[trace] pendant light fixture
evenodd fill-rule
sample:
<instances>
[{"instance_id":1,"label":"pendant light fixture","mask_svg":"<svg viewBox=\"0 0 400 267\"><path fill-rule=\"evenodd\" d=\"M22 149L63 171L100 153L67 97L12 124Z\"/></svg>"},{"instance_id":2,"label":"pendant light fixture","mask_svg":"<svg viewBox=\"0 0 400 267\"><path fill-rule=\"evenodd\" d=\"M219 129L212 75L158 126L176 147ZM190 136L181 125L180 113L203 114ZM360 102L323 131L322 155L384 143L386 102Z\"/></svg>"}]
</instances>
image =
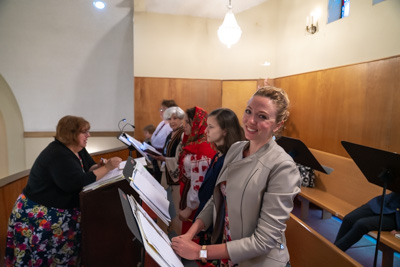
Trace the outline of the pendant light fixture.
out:
<instances>
[{"instance_id":1,"label":"pendant light fixture","mask_svg":"<svg viewBox=\"0 0 400 267\"><path fill-rule=\"evenodd\" d=\"M229 48L234 44L238 42L241 36L242 31L238 24L232 11L232 9L231 0L229 0L228 11L225 16L224 20L221 26L219 27L218 32L218 36L221 42L226 45Z\"/></svg>"}]
</instances>

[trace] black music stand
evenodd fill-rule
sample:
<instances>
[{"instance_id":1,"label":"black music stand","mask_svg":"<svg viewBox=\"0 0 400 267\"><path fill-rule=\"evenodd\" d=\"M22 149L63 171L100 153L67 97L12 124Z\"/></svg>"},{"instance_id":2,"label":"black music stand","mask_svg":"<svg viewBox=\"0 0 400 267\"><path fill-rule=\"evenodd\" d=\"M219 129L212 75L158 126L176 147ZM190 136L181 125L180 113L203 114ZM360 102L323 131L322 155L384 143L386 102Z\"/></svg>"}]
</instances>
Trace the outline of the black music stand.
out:
<instances>
[{"instance_id":1,"label":"black music stand","mask_svg":"<svg viewBox=\"0 0 400 267\"><path fill-rule=\"evenodd\" d=\"M133 172L135 168L136 164L136 161L130 156L129 156L126 162L126 164L123 171L123 175L124 177L128 182L129 183L131 182L130 178L132 178Z\"/></svg>"},{"instance_id":2,"label":"black music stand","mask_svg":"<svg viewBox=\"0 0 400 267\"><path fill-rule=\"evenodd\" d=\"M326 174L330 174L333 170L332 168L325 166L321 165L307 147L301 140L293 138L282 136L277 141L278 145L280 145L293 159L297 163L311 168Z\"/></svg>"},{"instance_id":3,"label":"black music stand","mask_svg":"<svg viewBox=\"0 0 400 267\"><path fill-rule=\"evenodd\" d=\"M122 132L117 136L118 141L119 140L127 146L129 151L129 156L132 157L132 151L137 151L137 150L128 139L128 137L126 133Z\"/></svg>"},{"instance_id":4,"label":"black music stand","mask_svg":"<svg viewBox=\"0 0 400 267\"><path fill-rule=\"evenodd\" d=\"M126 195L122 190L118 188L118 190L125 217L126 222L128 227L134 235L134 237L133 242L138 241L142 244L141 249L141 266L144 267L145 265L145 250L143 245L143 241L140 232L139 227L135 218L132 212L132 210Z\"/></svg>"},{"instance_id":5,"label":"black music stand","mask_svg":"<svg viewBox=\"0 0 400 267\"><path fill-rule=\"evenodd\" d=\"M341 141L341 143L368 181L383 188L381 207L379 218L379 225L373 266L376 266L377 260L378 248L380 240L384 204L386 192L386 188L394 192L400 192L400 156L399 154L376 149L344 141Z\"/></svg>"}]
</instances>

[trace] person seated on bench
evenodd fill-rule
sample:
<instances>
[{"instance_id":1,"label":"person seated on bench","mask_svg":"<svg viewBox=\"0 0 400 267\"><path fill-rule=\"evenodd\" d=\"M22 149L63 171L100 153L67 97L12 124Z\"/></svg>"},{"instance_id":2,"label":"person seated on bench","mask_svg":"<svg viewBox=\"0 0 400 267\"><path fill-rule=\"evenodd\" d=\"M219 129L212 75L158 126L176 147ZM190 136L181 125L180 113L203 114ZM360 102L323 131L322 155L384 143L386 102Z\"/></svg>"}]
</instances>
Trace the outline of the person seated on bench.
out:
<instances>
[{"instance_id":1,"label":"person seated on bench","mask_svg":"<svg viewBox=\"0 0 400 267\"><path fill-rule=\"evenodd\" d=\"M334 244L343 251L345 251L361 239L363 235L371 231L377 231L379 228L379 219L382 196L377 196L369 201L369 202L354 210L345 216L339 230ZM383 210L382 225L381 231L400 230L400 193L393 192L385 196L385 202Z\"/></svg>"}]
</instances>

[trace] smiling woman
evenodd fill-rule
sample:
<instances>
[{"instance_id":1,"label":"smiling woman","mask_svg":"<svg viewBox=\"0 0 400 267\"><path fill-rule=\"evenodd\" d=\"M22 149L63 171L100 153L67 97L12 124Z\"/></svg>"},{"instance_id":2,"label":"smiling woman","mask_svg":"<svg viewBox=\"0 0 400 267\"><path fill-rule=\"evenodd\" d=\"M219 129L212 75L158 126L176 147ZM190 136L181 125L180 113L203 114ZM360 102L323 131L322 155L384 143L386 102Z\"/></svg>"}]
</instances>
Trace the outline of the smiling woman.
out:
<instances>
[{"instance_id":1,"label":"smiling woman","mask_svg":"<svg viewBox=\"0 0 400 267\"><path fill-rule=\"evenodd\" d=\"M192 226L185 234L172 239L172 246L176 253L184 258L206 261L221 260L215 264L219 266L290 266L285 235L286 223L293 208L293 199L300 191L300 175L292 158L271 138L279 133L289 114L288 110L289 100L285 92L281 89L267 86L258 90L249 100L243 116L243 124L246 137L248 141L237 142L230 147L225 157L225 161L213 191L213 197L208 201ZM201 246L191 240L203 229L207 229L213 225L211 245Z\"/></svg>"}]
</instances>

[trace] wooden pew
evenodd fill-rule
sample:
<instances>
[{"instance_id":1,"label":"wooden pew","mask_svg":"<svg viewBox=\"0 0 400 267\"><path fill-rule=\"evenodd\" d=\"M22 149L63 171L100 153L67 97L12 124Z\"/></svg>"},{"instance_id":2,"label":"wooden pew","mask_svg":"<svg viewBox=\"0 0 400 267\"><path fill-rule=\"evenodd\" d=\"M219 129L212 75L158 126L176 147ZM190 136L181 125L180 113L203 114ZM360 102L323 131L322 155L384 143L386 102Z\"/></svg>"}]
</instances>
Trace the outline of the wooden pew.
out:
<instances>
[{"instance_id":1,"label":"wooden pew","mask_svg":"<svg viewBox=\"0 0 400 267\"><path fill-rule=\"evenodd\" d=\"M329 176L318 171L314 188L309 188L303 187L299 196L301 203L301 217L304 221L308 215L309 205L310 201L323 209L323 218L330 218L332 214L341 219L347 214L358 207L366 203L372 198L382 194L382 188L373 184L369 183L352 159L328 153L313 149L309 149L320 163L335 169ZM393 252L396 251L400 252L400 239L395 238L390 232L382 232L380 240L381 244L379 248L382 250L383 254L382 260L383 266L393 266ZM368 234L375 238L377 235L372 232Z\"/></svg>"},{"instance_id":2,"label":"wooden pew","mask_svg":"<svg viewBox=\"0 0 400 267\"><path fill-rule=\"evenodd\" d=\"M8 220L10 216L11 211L18 196L22 191L26 184L29 176L30 169L9 176L4 178L0 179L0 266L3 266L4 262L4 255L5 251L6 239L8 224Z\"/></svg>"},{"instance_id":3,"label":"wooden pew","mask_svg":"<svg viewBox=\"0 0 400 267\"><path fill-rule=\"evenodd\" d=\"M300 267L305 266L314 266L335 267L362 266L361 264L342 251L321 235L315 231L295 216L296 215L291 214L287 224L286 234L287 244L290 256L290 261L291 265Z\"/></svg>"},{"instance_id":4,"label":"wooden pew","mask_svg":"<svg viewBox=\"0 0 400 267\"><path fill-rule=\"evenodd\" d=\"M7 231L9 217L14 204L17 198L22 191L26 184L28 180L30 169L23 171L0 179L0 266L3 266L5 249L5 243ZM98 152L90 154L97 163L101 158L108 158L118 156L125 160L128 158L129 152L125 146L112 149Z\"/></svg>"}]
</instances>

